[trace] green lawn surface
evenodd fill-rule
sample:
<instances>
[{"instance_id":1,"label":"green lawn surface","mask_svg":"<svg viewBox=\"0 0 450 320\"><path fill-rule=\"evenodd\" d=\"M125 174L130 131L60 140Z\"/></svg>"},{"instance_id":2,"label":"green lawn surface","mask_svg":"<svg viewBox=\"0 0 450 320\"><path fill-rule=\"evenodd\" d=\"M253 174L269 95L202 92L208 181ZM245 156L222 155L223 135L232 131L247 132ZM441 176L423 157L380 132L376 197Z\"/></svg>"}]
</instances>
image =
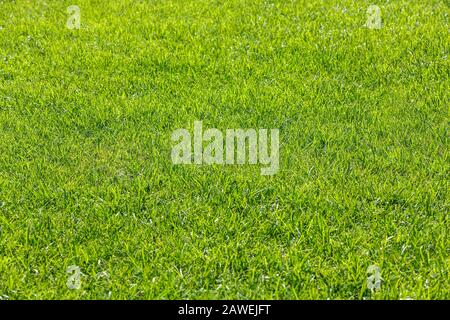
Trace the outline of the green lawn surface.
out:
<instances>
[{"instance_id":1,"label":"green lawn surface","mask_svg":"<svg viewBox=\"0 0 450 320\"><path fill-rule=\"evenodd\" d=\"M449 1L440 0L342 1L332 0L139 0L96 0L56 1L0 0L0 299L450 299L449 136L450 67ZM174 165L171 160L171 132L182 127L191 131L197 119L206 128L278 128L280 132L280 169L276 175L262 177L259 165ZM379 5L382 22L381 30L366 27L368 6ZM368 289L369 266L378 266L382 280L376 291ZM80 7L80 29L68 29L69 5ZM69 289L69 266L78 266L81 272L80 289Z\"/></svg>"}]
</instances>

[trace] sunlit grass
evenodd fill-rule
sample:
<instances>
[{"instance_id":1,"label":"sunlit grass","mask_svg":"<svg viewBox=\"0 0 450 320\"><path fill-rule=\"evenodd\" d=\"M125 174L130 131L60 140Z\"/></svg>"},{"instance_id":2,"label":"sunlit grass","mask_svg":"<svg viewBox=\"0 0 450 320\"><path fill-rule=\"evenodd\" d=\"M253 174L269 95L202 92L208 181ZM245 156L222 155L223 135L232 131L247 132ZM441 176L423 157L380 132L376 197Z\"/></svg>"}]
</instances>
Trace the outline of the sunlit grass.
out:
<instances>
[{"instance_id":1,"label":"sunlit grass","mask_svg":"<svg viewBox=\"0 0 450 320\"><path fill-rule=\"evenodd\" d=\"M439 0L367 1L208 1L204 0L154 1L22 1L0 1L0 298L21 299L87 298L104 299L216 298L343 299L450 299L449 182L448 106L449 98L449 6ZM208 128L280 128L280 171L274 176L260 176L260 166L174 166L171 161L171 133L178 128L192 129L194 120L201 120ZM371 3L380 6L383 25L379 30L366 28L366 10ZM81 29L67 29L67 6L74 4L81 8ZM367 289L367 267L377 265L383 279L379 291ZM78 265L83 273L79 290L68 289L66 268Z\"/></svg>"}]
</instances>

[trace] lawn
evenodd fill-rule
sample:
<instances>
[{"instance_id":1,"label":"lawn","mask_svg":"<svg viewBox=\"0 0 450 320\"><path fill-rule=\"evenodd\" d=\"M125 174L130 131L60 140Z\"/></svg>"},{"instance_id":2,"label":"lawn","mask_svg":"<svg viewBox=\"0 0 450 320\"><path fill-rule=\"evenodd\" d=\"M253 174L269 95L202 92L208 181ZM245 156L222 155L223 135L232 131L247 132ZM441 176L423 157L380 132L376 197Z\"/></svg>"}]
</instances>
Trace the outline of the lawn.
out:
<instances>
[{"instance_id":1,"label":"lawn","mask_svg":"<svg viewBox=\"0 0 450 320\"><path fill-rule=\"evenodd\" d=\"M0 0L0 299L450 299L449 135L450 67L449 0L329 0L168 0L60 1ZM171 161L172 133L181 127L193 132L194 121L202 121L205 128L278 128L280 133L280 162L277 174L261 175L261 165L176 165ZM367 9L377 4L382 24L380 28L369 27ZM69 5L78 5L80 28L73 27ZM367 285L376 277L377 286Z\"/></svg>"}]
</instances>

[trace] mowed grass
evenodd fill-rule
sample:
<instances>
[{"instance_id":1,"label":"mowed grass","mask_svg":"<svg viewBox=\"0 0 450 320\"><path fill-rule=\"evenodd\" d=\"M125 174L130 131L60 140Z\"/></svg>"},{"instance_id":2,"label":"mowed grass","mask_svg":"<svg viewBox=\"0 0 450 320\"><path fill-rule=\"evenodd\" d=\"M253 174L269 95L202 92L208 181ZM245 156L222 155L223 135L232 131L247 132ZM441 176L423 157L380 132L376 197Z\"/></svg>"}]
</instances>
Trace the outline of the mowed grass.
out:
<instances>
[{"instance_id":1,"label":"mowed grass","mask_svg":"<svg viewBox=\"0 0 450 320\"><path fill-rule=\"evenodd\" d=\"M352 1L140 0L14 1L2 0L0 10L0 299L375 299L450 299L449 178L449 8L447 0ZM260 165L176 166L171 163L171 133L180 127L193 131L193 121L202 119L204 128L280 128L280 171L274 176L260 176ZM380 30L366 28L366 10L371 3L380 6L383 26ZM383 281L379 290L372 292L367 288L367 267L378 265ZM81 8L81 30L67 29L67 6L74 4ZM82 273L80 290L67 288L68 266L79 266Z\"/></svg>"}]
</instances>

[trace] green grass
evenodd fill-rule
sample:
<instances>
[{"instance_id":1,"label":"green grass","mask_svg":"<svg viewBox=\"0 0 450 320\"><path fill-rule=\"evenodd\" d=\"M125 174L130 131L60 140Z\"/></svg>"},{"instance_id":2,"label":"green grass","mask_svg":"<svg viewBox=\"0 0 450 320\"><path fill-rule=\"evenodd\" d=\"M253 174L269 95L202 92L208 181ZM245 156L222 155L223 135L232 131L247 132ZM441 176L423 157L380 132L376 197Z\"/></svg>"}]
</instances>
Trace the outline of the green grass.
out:
<instances>
[{"instance_id":1,"label":"green grass","mask_svg":"<svg viewBox=\"0 0 450 320\"><path fill-rule=\"evenodd\" d=\"M4 299L197 299L202 298L257 299L450 299L449 178L449 1L437 0L357 1L282 1L132 0L22 1L2 0L0 6L0 297ZM194 120L201 120L206 128L280 128L280 171L274 176L260 176L260 166L248 165L200 166L172 165L170 133L179 128L192 129ZM383 29L364 28L368 5L380 5ZM66 29L67 7L73 3L81 7L81 30ZM380 290L372 292L366 286L368 266L379 265L383 281ZM83 274L79 291L66 288L68 266L79 265Z\"/></svg>"}]
</instances>

